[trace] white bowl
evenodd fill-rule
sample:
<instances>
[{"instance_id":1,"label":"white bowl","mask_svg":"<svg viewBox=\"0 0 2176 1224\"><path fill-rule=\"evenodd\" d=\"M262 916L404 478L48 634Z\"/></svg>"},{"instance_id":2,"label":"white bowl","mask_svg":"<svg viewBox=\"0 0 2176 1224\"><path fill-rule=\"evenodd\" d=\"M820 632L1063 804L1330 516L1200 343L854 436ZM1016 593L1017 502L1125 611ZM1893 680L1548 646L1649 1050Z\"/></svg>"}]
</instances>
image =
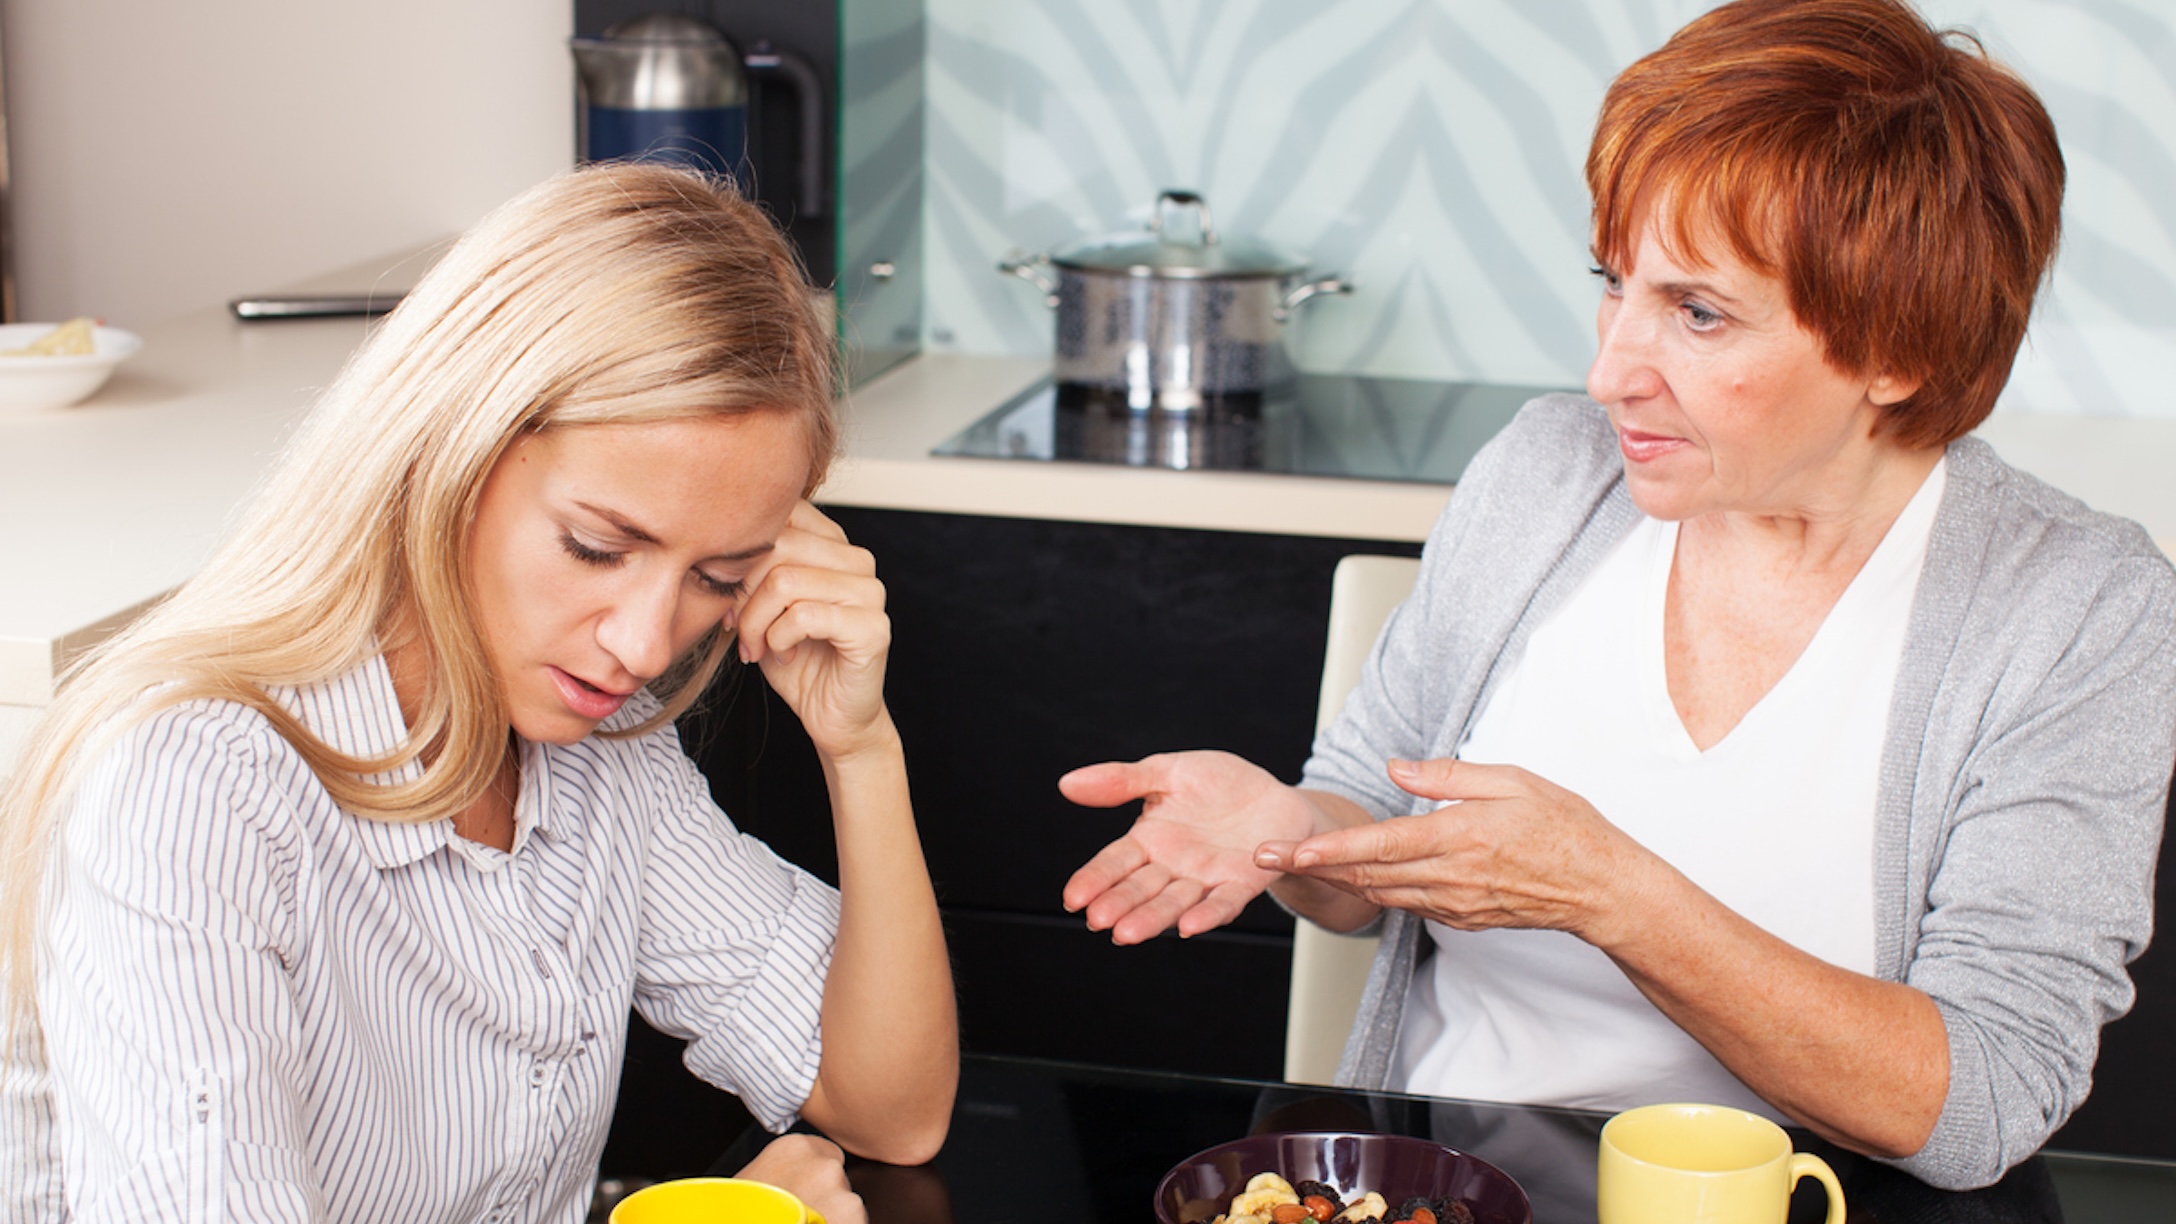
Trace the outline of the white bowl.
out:
<instances>
[{"instance_id":1,"label":"white bowl","mask_svg":"<svg viewBox=\"0 0 2176 1224\"><path fill-rule=\"evenodd\" d=\"M0 409L33 409L62 407L79 402L101 388L121 362L142 348L141 339L127 330L97 325L93 330L94 353L82 355L22 356L0 355ZM53 330L59 324L49 323L0 324L0 351L25 347Z\"/></svg>"}]
</instances>

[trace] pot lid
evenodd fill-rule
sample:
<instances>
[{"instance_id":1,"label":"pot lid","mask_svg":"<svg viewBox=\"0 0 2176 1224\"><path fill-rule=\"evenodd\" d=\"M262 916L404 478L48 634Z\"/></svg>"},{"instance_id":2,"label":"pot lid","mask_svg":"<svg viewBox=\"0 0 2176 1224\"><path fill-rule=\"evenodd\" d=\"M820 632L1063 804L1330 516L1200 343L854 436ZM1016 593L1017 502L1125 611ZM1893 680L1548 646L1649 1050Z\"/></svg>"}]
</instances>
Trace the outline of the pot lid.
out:
<instances>
[{"instance_id":1,"label":"pot lid","mask_svg":"<svg viewBox=\"0 0 2176 1224\"><path fill-rule=\"evenodd\" d=\"M1257 239L1218 235L1205 202L1197 193L1165 190L1158 197L1147 229L1090 240L1058 251L1050 259L1060 268L1161 278L1283 277L1304 271L1307 261ZM1198 231L1165 225L1174 208L1193 210L1198 218Z\"/></svg>"}]
</instances>

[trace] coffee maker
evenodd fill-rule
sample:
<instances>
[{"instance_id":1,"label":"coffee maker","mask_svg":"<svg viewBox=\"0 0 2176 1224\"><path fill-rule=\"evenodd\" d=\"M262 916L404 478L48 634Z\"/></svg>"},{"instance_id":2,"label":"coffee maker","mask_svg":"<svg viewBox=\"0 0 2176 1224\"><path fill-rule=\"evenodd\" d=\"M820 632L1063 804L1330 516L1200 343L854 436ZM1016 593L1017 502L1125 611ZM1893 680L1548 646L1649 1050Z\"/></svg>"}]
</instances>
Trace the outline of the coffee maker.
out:
<instances>
[{"instance_id":1,"label":"coffee maker","mask_svg":"<svg viewBox=\"0 0 2176 1224\"><path fill-rule=\"evenodd\" d=\"M922 322L922 209L925 0L575 0L570 72L578 65L577 154L600 137L614 157L656 152L732 176L769 212L797 247L813 284L835 291L850 382L865 380L919 351ZM657 44L646 48L615 45L645 39Z\"/></svg>"},{"instance_id":2,"label":"coffee maker","mask_svg":"<svg viewBox=\"0 0 2176 1224\"><path fill-rule=\"evenodd\" d=\"M578 70L581 102L578 126L578 153L583 161L629 159L673 162L749 182L753 177L747 139L748 84L751 73L777 73L792 89L793 103L801 114L801 136L796 153L796 213L814 215L824 211L822 166L829 141L821 87L811 66L798 56L762 45L746 54L706 22L680 14L653 13L609 26L602 37L571 39Z\"/></svg>"},{"instance_id":3,"label":"coffee maker","mask_svg":"<svg viewBox=\"0 0 2176 1224\"><path fill-rule=\"evenodd\" d=\"M777 219L798 245L813 282L829 285L837 272L832 172L839 29L836 5L728 0L576 0L572 50L578 72L577 156L587 161L628 157L675 162L733 177Z\"/></svg>"}]
</instances>

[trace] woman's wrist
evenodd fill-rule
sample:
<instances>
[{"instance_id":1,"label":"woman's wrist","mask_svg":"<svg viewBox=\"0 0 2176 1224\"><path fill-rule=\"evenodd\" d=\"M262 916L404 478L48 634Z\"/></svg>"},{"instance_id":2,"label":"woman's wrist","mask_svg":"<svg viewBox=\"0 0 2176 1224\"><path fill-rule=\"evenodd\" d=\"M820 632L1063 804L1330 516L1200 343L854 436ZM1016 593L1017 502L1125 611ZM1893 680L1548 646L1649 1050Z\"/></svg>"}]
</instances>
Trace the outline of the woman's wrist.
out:
<instances>
[{"instance_id":1,"label":"woman's wrist","mask_svg":"<svg viewBox=\"0 0 2176 1224\"><path fill-rule=\"evenodd\" d=\"M1325 882L1305 876L1286 874L1273 883L1270 889L1279 902L1320 926L1341 933L1356 930L1374 921L1383 908ZM1291 793L1308 807L1312 823L1309 837L1373 822L1375 816L1356 802L1332 792L1295 786Z\"/></svg>"},{"instance_id":2,"label":"woman's wrist","mask_svg":"<svg viewBox=\"0 0 2176 1224\"><path fill-rule=\"evenodd\" d=\"M1284 875L1271 885L1271 893L1280 903L1316 925L1340 934L1352 932L1368 925L1381 913L1380 907L1322 882L1302 876Z\"/></svg>"},{"instance_id":3,"label":"woman's wrist","mask_svg":"<svg viewBox=\"0 0 2176 1224\"><path fill-rule=\"evenodd\" d=\"M1694 906L1713 900L1687 877L1643 847L1627 839L1623 849L1608 858L1608 867L1594 874L1592 886L1581 892L1581 909L1564 929L1621 963L1644 961L1643 940L1669 937L1678 920L1665 915L1687 916Z\"/></svg>"},{"instance_id":4,"label":"woman's wrist","mask_svg":"<svg viewBox=\"0 0 2176 1224\"><path fill-rule=\"evenodd\" d=\"M852 738L835 743L814 741L819 760L828 773L841 778L875 769L903 768L904 755L903 742L886 706Z\"/></svg>"}]
</instances>

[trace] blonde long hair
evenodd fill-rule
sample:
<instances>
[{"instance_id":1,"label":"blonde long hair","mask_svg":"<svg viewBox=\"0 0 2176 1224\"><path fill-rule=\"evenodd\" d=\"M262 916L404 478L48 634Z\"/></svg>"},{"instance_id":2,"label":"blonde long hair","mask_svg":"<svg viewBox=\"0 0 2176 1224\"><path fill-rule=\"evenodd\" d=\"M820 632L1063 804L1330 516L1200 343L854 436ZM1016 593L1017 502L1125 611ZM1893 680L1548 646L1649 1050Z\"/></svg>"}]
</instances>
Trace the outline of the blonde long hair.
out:
<instances>
[{"instance_id":1,"label":"blonde long hair","mask_svg":"<svg viewBox=\"0 0 2176 1224\"><path fill-rule=\"evenodd\" d=\"M795 256L766 217L729 186L661 166L586 166L545 182L492 212L451 249L361 347L314 406L225 541L200 573L127 629L70 665L0 800L0 953L14 1017L27 1013L41 884L69 795L113 737L161 708L208 697L256 709L295 747L340 806L376 821L429 822L461 811L487 790L502 762L510 726L468 602L468 529L485 477L516 436L557 427L782 410L807 423L812 491L836 450L837 344ZM306 729L264 690L323 681L353 668L401 633L413 633L432 665L407 742L382 760L339 753ZM636 735L682 713L717 671L729 639L714 630L653 687L665 705ZM386 775L419 758L426 765L411 781L385 782Z\"/></svg>"}]
</instances>

